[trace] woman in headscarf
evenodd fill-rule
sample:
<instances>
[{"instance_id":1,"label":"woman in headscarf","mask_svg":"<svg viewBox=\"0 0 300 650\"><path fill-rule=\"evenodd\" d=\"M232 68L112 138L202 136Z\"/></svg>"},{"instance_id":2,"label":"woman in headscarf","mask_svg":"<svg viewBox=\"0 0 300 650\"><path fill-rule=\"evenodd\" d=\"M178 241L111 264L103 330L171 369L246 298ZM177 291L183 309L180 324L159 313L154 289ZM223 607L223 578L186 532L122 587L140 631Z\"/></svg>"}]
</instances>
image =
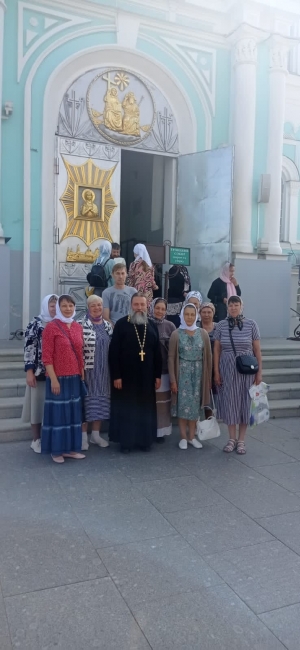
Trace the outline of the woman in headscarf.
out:
<instances>
[{"instance_id":1,"label":"woman in headscarf","mask_svg":"<svg viewBox=\"0 0 300 650\"><path fill-rule=\"evenodd\" d=\"M83 329L85 376L88 390L88 394L85 398L85 415L86 421L82 426L82 450L88 450L89 446L87 432L87 423L92 421L92 430L90 443L98 445L100 447L108 447L109 443L99 435L102 420L109 420L110 416L110 378L108 362L108 353L113 329L110 323L102 318L103 302L101 297L93 295L88 298L87 303L88 311L81 323Z\"/></svg>"},{"instance_id":2,"label":"woman in headscarf","mask_svg":"<svg viewBox=\"0 0 300 650\"><path fill-rule=\"evenodd\" d=\"M190 291L186 296L184 304L194 304L197 310L197 326L200 327L200 308L203 300L202 297L201 293L198 291Z\"/></svg>"},{"instance_id":3,"label":"woman in headscarf","mask_svg":"<svg viewBox=\"0 0 300 650\"><path fill-rule=\"evenodd\" d=\"M166 320L166 315L167 303L165 299L159 297L153 300L150 306L149 317L157 326L163 363L162 367L161 386L156 392L157 422L157 442L162 444L165 440L165 436L172 434L171 405L171 397L170 382L168 370L168 362L169 340L172 333L176 329L174 324Z\"/></svg>"},{"instance_id":4,"label":"woman in headscarf","mask_svg":"<svg viewBox=\"0 0 300 650\"><path fill-rule=\"evenodd\" d=\"M65 458L82 459L86 457L81 453L82 435L82 381L84 377L83 344L82 327L74 321L75 313L75 300L69 295L63 295L59 297L55 319L48 324L43 333L42 360L46 368L47 375L46 382L46 394L43 425L42 430L42 453L50 453L54 462L64 464Z\"/></svg>"},{"instance_id":5,"label":"woman in headscarf","mask_svg":"<svg viewBox=\"0 0 300 650\"><path fill-rule=\"evenodd\" d=\"M189 303L182 308L180 319L181 323L179 329L173 332L170 339L168 365L172 392L177 398L177 403L174 407L173 415L177 415L181 438L179 445L180 449L185 450L189 442L194 448L202 448L201 444L195 437L196 425L201 409L210 404L210 397L212 366L212 358L209 337L206 331L196 326L197 312L195 305Z\"/></svg>"},{"instance_id":6,"label":"woman in headscarf","mask_svg":"<svg viewBox=\"0 0 300 650\"><path fill-rule=\"evenodd\" d=\"M253 383L259 384L262 380L262 361L259 330L255 321L243 317L243 304L241 298L237 296L231 296L228 301L228 317L217 325L215 334L214 351L214 380L217 387L218 399L218 415L228 427L229 439L223 450L224 452L229 453L235 450L238 455L246 454L245 443L246 430L250 420L250 412L251 398L249 394L249 390ZM242 355L253 355L257 358L259 369L257 375L248 375L239 373L236 364L236 357ZM235 354L231 341L230 331L236 350ZM239 430L237 435L237 425Z\"/></svg>"},{"instance_id":7,"label":"woman in headscarf","mask_svg":"<svg viewBox=\"0 0 300 650\"><path fill-rule=\"evenodd\" d=\"M168 282L169 282L168 291L167 319L175 324L178 329L180 323L180 314L182 307L187 295L191 290L191 280L187 268L182 265L174 265L169 269Z\"/></svg>"},{"instance_id":8,"label":"woman in headscarf","mask_svg":"<svg viewBox=\"0 0 300 650\"><path fill-rule=\"evenodd\" d=\"M30 422L33 436L31 444L31 449L37 453L41 453L41 424L43 420L46 378L44 365L42 361L42 334L45 327L56 316L56 304L59 297L53 293L45 297L42 302L40 315L34 318L28 325L25 332L24 347L24 360L26 376L26 389L22 415L23 422Z\"/></svg>"},{"instance_id":9,"label":"woman in headscarf","mask_svg":"<svg viewBox=\"0 0 300 650\"><path fill-rule=\"evenodd\" d=\"M147 301L148 310L153 299L153 290L158 288L155 282L154 275L154 269L148 252L144 244L136 244L133 250L135 259L130 265L126 285L133 287L139 292L145 294Z\"/></svg>"},{"instance_id":10,"label":"woman in headscarf","mask_svg":"<svg viewBox=\"0 0 300 650\"><path fill-rule=\"evenodd\" d=\"M227 261L223 266L219 278L213 281L208 293L208 298L214 305L216 310L215 317L215 323L226 319L227 315L227 305L228 301L231 296L241 296L241 289L234 275L235 271L235 265Z\"/></svg>"}]
</instances>

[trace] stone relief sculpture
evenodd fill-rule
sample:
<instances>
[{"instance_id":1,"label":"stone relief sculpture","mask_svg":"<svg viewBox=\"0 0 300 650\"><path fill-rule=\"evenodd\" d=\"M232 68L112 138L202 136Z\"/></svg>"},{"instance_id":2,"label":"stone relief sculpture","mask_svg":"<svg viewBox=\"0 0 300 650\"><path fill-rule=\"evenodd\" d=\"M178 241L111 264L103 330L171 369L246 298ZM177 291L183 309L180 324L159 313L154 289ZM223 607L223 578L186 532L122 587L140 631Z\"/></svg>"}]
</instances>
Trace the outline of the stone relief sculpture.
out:
<instances>
[{"instance_id":1,"label":"stone relief sculpture","mask_svg":"<svg viewBox=\"0 0 300 650\"><path fill-rule=\"evenodd\" d=\"M175 117L170 106L160 90L141 76L127 70L101 68L92 79L90 73L86 73L72 84L65 95L61 105L57 133L64 138L60 145L61 152L79 156L87 154L93 158L119 160L119 146L179 154L178 130Z\"/></svg>"}]
</instances>

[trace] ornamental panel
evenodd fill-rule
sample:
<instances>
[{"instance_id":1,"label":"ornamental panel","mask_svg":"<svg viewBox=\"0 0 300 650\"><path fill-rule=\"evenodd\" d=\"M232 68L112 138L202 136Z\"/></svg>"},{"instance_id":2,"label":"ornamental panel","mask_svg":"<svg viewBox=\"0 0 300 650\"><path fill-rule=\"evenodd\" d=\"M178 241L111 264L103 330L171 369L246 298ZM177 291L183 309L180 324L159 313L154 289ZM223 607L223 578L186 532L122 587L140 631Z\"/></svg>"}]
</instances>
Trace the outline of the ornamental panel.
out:
<instances>
[{"instance_id":1,"label":"ornamental panel","mask_svg":"<svg viewBox=\"0 0 300 650\"><path fill-rule=\"evenodd\" d=\"M94 143L135 148L172 154L178 154L178 131L176 121L170 105L159 89L142 76L121 68L104 68L84 74L72 84L64 96L60 109L57 134L64 137L65 147L73 148L72 155L76 150L77 146L76 141L83 140L92 148ZM114 151L111 159L114 160ZM107 149L107 153L112 150Z\"/></svg>"}]
</instances>

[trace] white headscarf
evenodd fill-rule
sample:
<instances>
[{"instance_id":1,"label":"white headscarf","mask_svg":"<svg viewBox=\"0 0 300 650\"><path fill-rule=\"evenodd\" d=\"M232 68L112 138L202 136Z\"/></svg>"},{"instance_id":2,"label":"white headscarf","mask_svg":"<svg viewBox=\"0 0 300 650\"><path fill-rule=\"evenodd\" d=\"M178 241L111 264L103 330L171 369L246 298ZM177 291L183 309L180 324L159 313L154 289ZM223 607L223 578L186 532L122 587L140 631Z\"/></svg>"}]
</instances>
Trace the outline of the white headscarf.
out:
<instances>
[{"instance_id":1,"label":"white headscarf","mask_svg":"<svg viewBox=\"0 0 300 650\"><path fill-rule=\"evenodd\" d=\"M96 264L101 264L102 266L110 259L112 248L111 243L107 241L104 241L100 246L100 253L96 261Z\"/></svg>"},{"instance_id":2,"label":"white headscarf","mask_svg":"<svg viewBox=\"0 0 300 650\"><path fill-rule=\"evenodd\" d=\"M64 323L72 323L74 319L76 309L74 304L74 308L73 315L70 317L64 317L60 309L60 307L58 303L57 302L56 311L56 317L54 317ZM68 297L70 297L69 295ZM67 295L66 296L67 298Z\"/></svg>"},{"instance_id":3,"label":"white headscarf","mask_svg":"<svg viewBox=\"0 0 300 650\"><path fill-rule=\"evenodd\" d=\"M50 294L43 298L41 305L41 313L39 314L39 318L46 323L47 323L53 320L54 319L50 316L49 309L49 302L50 298L55 297L58 301L58 296L55 294ZM58 308L58 304L57 303L56 308L57 309Z\"/></svg>"},{"instance_id":4,"label":"white headscarf","mask_svg":"<svg viewBox=\"0 0 300 650\"><path fill-rule=\"evenodd\" d=\"M198 313L195 305L191 303L186 303L182 308L180 315L180 324L181 322L179 329L182 329L190 331L194 331L198 329L196 324L198 316ZM192 307L195 311L195 320L192 326L188 326L185 321L184 318L184 312L187 307Z\"/></svg>"},{"instance_id":5,"label":"white headscarf","mask_svg":"<svg viewBox=\"0 0 300 650\"><path fill-rule=\"evenodd\" d=\"M152 267L152 262L149 254L145 245L143 244L138 244L134 246L133 253L137 255L136 259L141 259L148 264L149 267Z\"/></svg>"}]
</instances>

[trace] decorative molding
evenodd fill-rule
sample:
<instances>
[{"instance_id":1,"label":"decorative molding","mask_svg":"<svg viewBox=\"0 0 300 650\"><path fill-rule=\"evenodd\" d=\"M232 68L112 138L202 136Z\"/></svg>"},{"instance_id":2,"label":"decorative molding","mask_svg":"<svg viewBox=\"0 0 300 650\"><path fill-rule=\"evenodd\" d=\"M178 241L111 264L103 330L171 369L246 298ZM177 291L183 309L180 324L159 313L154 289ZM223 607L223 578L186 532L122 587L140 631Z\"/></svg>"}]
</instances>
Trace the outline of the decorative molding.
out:
<instances>
[{"instance_id":1,"label":"decorative molding","mask_svg":"<svg viewBox=\"0 0 300 650\"><path fill-rule=\"evenodd\" d=\"M179 40L168 36L162 38L172 52L173 57L175 51L179 58L178 63L181 67L184 62L188 69L190 78L192 78L193 83L197 89L201 89L202 99L203 101L203 92L205 93L208 106L212 116L215 112L216 74L216 49L197 44L187 40Z\"/></svg>"},{"instance_id":2,"label":"decorative molding","mask_svg":"<svg viewBox=\"0 0 300 650\"><path fill-rule=\"evenodd\" d=\"M288 75L288 55L290 47L284 44L278 43L274 42L276 43L272 43L270 50L270 65L269 63L270 72L282 72Z\"/></svg>"},{"instance_id":3,"label":"decorative molding","mask_svg":"<svg viewBox=\"0 0 300 650\"><path fill-rule=\"evenodd\" d=\"M94 142L69 138L65 138L59 137L59 150L61 154L65 154L77 156L87 156L94 159L103 160L107 160L115 162L119 162L120 158L120 149L112 144L98 144Z\"/></svg>"},{"instance_id":4,"label":"decorative molding","mask_svg":"<svg viewBox=\"0 0 300 650\"><path fill-rule=\"evenodd\" d=\"M31 56L41 44L58 33L66 29L91 22L91 19L77 16L73 14L68 14L63 12L41 7L37 5L20 1L18 7L18 82L20 81L21 75L25 65Z\"/></svg>"},{"instance_id":5,"label":"decorative molding","mask_svg":"<svg viewBox=\"0 0 300 650\"><path fill-rule=\"evenodd\" d=\"M245 64L257 64L257 42L255 38L251 37L244 37L239 39L235 45L234 52L234 59L236 65Z\"/></svg>"},{"instance_id":6,"label":"decorative molding","mask_svg":"<svg viewBox=\"0 0 300 650\"><path fill-rule=\"evenodd\" d=\"M282 163L283 177L286 182L295 181L297 182L300 181L300 175L299 171L295 162L286 156L282 156Z\"/></svg>"},{"instance_id":7,"label":"decorative molding","mask_svg":"<svg viewBox=\"0 0 300 650\"><path fill-rule=\"evenodd\" d=\"M286 122L284 126L284 138L288 140L300 141L300 125L295 126L290 122Z\"/></svg>"}]
</instances>

